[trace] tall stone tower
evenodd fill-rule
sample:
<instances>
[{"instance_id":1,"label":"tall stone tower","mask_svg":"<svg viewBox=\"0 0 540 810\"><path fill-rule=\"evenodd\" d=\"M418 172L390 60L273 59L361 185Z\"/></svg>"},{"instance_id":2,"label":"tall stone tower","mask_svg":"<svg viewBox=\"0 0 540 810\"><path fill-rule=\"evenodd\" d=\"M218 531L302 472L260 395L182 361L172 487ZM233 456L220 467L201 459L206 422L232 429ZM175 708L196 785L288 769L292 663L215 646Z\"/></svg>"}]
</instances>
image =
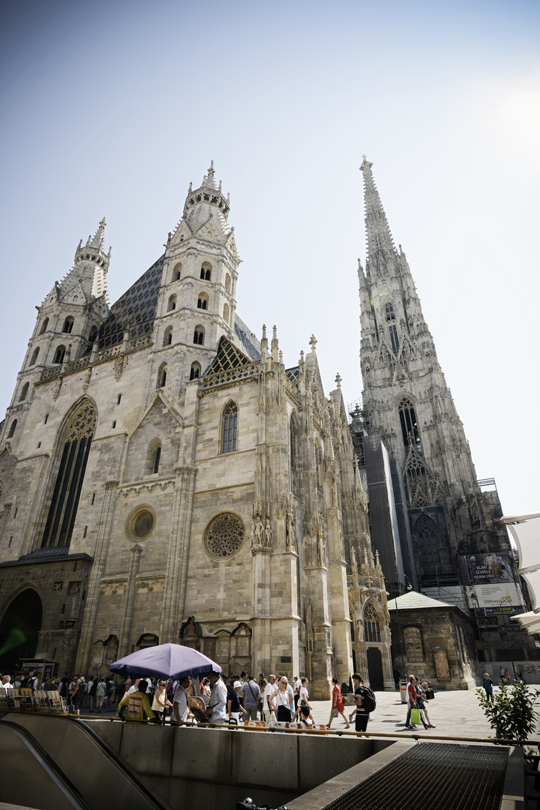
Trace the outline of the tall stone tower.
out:
<instances>
[{"instance_id":1,"label":"tall stone tower","mask_svg":"<svg viewBox=\"0 0 540 810\"><path fill-rule=\"evenodd\" d=\"M456 556L509 549L506 531L497 520L502 513L496 492L481 492L463 427L438 360L433 338L425 320L405 253L396 249L372 173L372 165L365 157L361 166L365 192L365 217L368 255L365 272L360 262L358 270L361 306L361 366L364 385L363 398L363 419L366 432L379 434L402 471L416 565L420 587L460 584Z\"/></svg>"}]
</instances>

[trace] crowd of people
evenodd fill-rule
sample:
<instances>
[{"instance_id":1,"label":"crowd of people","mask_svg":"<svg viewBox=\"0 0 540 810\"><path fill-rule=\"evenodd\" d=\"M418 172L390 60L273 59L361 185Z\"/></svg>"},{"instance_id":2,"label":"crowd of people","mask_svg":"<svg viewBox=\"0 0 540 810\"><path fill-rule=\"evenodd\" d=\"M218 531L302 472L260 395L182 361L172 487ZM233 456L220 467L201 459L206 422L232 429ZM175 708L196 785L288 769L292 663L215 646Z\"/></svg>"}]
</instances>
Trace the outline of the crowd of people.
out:
<instances>
[{"instance_id":1,"label":"crowd of people","mask_svg":"<svg viewBox=\"0 0 540 810\"><path fill-rule=\"evenodd\" d=\"M217 673L211 673L196 683L188 676L179 680L114 676L110 673L94 675L87 680L79 673L70 678L66 670L60 679L46 675L42 681L36 672L25 678L0 674L0 683L5 688L29 688L33 690L58 691L67 704L68 712L77 715L89 713L99 714L107 707L117 706L117 715L129 721L150 720L161 725L168 721L178 725L204 721L213 723L237 725L254 721L287 723L296 722L308 728L314 724L307 677L294 677L290 684L287 675L259 675L258 680L245 672L227 678ZM332 701L330 715L326 728L330 729L334 720L341 716L347 730L353 721L356 732L365 732L374 703L374 695L357 672L352 677L354 700L352 711L347 718L344 699L337 678L332 680ZM434 728L428 715L427 702L432 695L430 684L410 675L407 690L407 712L406 727L414 731L421 722L425 729ZM491 690L491 681L483 680L486 691ZM197 696L200 701L189 701Z\"/></svg>"}]
</instances>

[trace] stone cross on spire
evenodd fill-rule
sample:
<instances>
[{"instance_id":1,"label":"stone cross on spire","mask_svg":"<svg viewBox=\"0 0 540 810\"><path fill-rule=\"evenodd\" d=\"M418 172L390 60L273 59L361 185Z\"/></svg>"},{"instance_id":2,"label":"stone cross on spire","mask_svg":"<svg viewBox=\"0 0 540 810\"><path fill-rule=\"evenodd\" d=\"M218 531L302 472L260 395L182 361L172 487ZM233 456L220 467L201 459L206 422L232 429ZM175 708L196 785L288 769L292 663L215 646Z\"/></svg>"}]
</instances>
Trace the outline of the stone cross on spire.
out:
<instances>
[{"instance_id":1,"label":"stone cross on spire","mask_svg":"<svg viewBox=\"0 0 540 810\"><path fill-rule=\"evenodd\" d=\"M339 373L339 371L336 375L335 380L338 389L342 388L341 387L341 385L342 379Z\"/></svg>"},{"instance_id":2,"label":"stone cross on spire","mask_svg":"<svg viewBox=\"0 0 540 810\"><path fill-rule=\"evenodd\" d=\"M316 348L317 340L313 334L312 335L309 342L312 352L314 353L316 352Z\"/></svg>"}]
</instances>

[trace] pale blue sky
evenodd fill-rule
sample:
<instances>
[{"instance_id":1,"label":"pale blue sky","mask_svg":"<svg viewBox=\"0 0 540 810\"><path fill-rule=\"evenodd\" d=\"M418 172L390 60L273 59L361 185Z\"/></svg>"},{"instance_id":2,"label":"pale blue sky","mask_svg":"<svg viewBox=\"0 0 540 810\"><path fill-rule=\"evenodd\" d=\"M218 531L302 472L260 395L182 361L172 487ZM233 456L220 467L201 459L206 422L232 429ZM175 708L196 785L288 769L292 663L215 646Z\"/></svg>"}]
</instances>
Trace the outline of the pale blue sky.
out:
<instances>
[{"instance_id":1,"label":"pale blue sky","mask_svg":"<svg viewBox=\"0 0 540 810\"><path fill-rule=\"evenodd\" d=\"M231 220L243 260L238 288L238 312L254 331L276 324L287 365L294 365L314 331L327 393L339 370L347 403L361 396L356 258L365 262L362 185L358 169L364 151L370 160L396 242L406 251L439 356L469 440L479 477L495 476L506 514L539 510L538 266L537 245L540 161L540 10L537 2L271 2L65 2L12 2L2 4L0 24L1 139L3 292L0 302L1 371L0 412L8 405L36 315L35 307L72 265L75 248L107 216L106 244L114 247L108 281L111 303L161 254L166 237L180 217L189 182L199 183L212 158L225 190L231 193Z\"/></svg>"}]
</instances>

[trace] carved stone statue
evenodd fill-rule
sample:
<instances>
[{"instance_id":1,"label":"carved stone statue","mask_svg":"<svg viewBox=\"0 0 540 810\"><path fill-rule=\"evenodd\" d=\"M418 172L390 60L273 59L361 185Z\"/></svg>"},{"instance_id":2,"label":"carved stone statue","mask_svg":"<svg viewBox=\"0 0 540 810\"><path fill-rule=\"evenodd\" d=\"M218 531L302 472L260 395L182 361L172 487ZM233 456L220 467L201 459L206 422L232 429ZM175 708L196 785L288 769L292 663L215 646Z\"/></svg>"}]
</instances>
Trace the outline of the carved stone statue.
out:
<instances>
[{"instance_id":1,"label":"carved stone statue","mask_svg":"<svg viewBox=\"0 0 540 810\"><path fill-rule=\"evenodd\" d=\"M266 525L265 534L266 538L266 542L265 544L267 548L271 548L272 546L272 540L273 534L270 522L267 518Z\"/></svg>"}]
</instances>

